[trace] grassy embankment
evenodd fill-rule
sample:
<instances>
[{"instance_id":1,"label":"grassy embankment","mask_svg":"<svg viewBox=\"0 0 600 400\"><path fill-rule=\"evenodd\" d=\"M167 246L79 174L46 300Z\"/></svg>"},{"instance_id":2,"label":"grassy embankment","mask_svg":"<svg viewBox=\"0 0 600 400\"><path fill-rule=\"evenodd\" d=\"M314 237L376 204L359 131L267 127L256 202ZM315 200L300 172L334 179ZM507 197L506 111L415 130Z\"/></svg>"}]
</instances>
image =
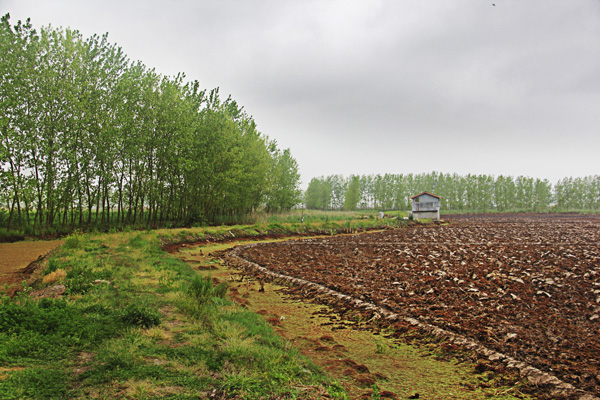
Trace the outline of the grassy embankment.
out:
<instances>
[{"instance_id":1,"label":"grassy embankment","mask_svg":"<svg viewBox=\"0 0 600 400\"><path fill-rule=\"evenodd\" d=\"M110 234L76 234L68 237L64 245L49 260L38 283L13 299L3 297L0 302L0 399L38 398L42 399L85 398L219 398L224 395L250 399L271 398L316 398L325 392L333 398L346 398L343 389L324 374L287 342L274 333L261 317L234 304L225 297L227 287L202 278L186 264L161 250L164 240L171 242L189 242L212 237L348 232L381 226L376 219L311 223L275 223L264 225ZM67 291L61 298L34 300L28 296L33 290L64 283ZM403 222L387 220L384 224L397 225Z\"/></svg>"},{"instance_id":2,"label":"grassy embankment","mask_svg":"<svg viewBox=\"0 0 600 400\"><path fill-rule=\"evenodd\" d=\"M216 226L240 224L264 227L268 225L285 223L292 224L318 224L333 222L347 222L351 220L377 219L378 212L373 210L351 211L328 211L295 209L288 212L277 214L268 214L263 211L245 215L224 216L215 218L211 226ZM10 242L21 241L27 238L39 238L43 239L63 237L76 231L90 233L111 233L136 231L144 231L150 228L183 229L182 223L164 222L157 226L151 226L143 222L135 224L125 225L118 223L93 224L82 226L57 224L56 226L44 227L36 229L29 225L22 228L7 229L8 223L8 212L0 207L0 242ZM407 212L391 211L385 215L391 217L405 217ZM197 228L207 228L206 224L194 224L190 227ZM113 222L116 218L116 213L111 213Z\"/></svg>"}]
</instances>

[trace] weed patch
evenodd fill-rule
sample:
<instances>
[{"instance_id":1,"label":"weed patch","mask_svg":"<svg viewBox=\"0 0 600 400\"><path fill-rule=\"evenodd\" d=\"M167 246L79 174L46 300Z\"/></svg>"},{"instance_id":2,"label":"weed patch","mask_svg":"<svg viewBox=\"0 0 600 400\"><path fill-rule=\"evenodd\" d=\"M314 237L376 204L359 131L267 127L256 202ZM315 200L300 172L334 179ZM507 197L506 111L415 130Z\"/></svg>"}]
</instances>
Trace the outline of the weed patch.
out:
<instances>
[{"instance_id":1,"label":"weed patch","mask_svg":"<svg viewBox=\"0 0 600 400\"><path fill-rule=\"evenodd\" d=\"M122 322L127 325L145 328L150 328L156 326L160 324L160 314L158 311L152 310L136 304L129 304L121 311L119 317Z\"/></svg>"},{"instance_id":2,"label":"weed patch","mask_svg":"<svg viewBox=\"0 0 600 400\"><path fill-rule=\"evenodd\" d=\"M45 399L62 399L66 398L67 388L67 383L70 378L63 368L54 368L34 367L12 372L9 378L4 380L0 380L0 398L7 400L12 399L34 398Z\"/></svg>"}]
</instances>

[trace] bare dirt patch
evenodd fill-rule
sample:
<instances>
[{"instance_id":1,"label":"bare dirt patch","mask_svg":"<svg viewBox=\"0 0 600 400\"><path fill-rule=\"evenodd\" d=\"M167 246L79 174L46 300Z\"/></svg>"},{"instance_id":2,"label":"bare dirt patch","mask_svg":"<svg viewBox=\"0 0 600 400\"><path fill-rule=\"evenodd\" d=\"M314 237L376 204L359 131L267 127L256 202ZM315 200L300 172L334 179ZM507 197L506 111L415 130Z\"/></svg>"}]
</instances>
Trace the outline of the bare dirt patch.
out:
<instances>
[{"instance_id":1,"label":"bare dirt patch","mask_svg":"<svg viewBox=\"0 0 600 400\"><path fill-rule=\"evenodd\" d=\"M598 217L520 215L509 217L460 217L460 223L438 226L415 227L366 235L266 244L245 249L240 254L245 258L275 272L308 280L334 290L377 305L401 315L419 320L476 341L489 348L556 376L581 390L600 395L600 223Z\"/></svg>"},{"instance_id":2,"label":"bare dirt patch","mask_svg":"<svg viewBox=\"0 0 600 400\"><path fill-rule=\"evenodd\" d=\"M0 243L0 287L17 283L25 279L32 271L25 270L29 265L64 243L62 240L53 240L51 241L27 241L11 243Z\"/></svg>"}]
</instances>

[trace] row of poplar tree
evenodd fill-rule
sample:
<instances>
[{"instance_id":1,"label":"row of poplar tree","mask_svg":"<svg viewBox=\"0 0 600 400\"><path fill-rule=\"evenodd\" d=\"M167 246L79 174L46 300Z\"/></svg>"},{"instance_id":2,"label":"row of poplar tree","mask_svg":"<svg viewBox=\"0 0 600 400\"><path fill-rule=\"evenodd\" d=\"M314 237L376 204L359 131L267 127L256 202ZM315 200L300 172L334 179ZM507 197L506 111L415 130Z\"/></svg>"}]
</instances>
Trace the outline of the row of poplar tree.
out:
<instances>
[{"instance_id":1,"label":"row of poplar tree","mask_svg":"<svg viewBox=\"0 0 600 400\"><path fill-rule=\"evenodd\" d=\"M208 91L200 88L198 82L185 82L182 74L175 77L163 76L139 62L131 62L118 46L108 42L107 35L84 38L78 31L48 27L37 32L28 21L11 25L8 13L0 22L0 215L5 228L38 228L62 226L80 227L93 225L138 224L160 225L168 221L181 223L212 222L224 217L244 215L262 206L270 210L289 209L298 203L301 196L297 163L288 150L280 151L275 141L260 133L253 119L232 98L220 99L218 89Z\"/></svg>"},{"instance_id":2,"label":"row of poplar tree","mask_svg":"<svg viewBox=\"0 0 600 400\"><path fill-rule=\"evenodd\" d=\"M600 210L600 179L599 175L577 178L564 178L553 185L547 180L521 176L515 178L511 176L469 175L448 174L433 172L418 174L355 175L346 178L341 175L333 175L311 179L305 194L305 207L312 209L352 210L357 209L408 210L412 207L410 197L425 191L441 196L441 206L443 210L481 212L534 211L538 212L554 210Z\"/></svg>"}]
</instances>

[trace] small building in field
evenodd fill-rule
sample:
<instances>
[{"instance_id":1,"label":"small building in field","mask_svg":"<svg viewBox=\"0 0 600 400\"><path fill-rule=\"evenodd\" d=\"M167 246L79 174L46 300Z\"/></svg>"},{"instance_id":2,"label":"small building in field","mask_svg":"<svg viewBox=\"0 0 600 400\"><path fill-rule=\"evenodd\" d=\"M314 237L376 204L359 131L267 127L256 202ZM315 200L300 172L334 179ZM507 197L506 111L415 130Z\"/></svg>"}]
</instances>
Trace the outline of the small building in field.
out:
<instances>
[{"instance_id":1,"label":"small building in field","mask_svg":"<svg viewBox=\"0 0 600 400\"><path fill-rule=\"evenodd\" d=\"M440 220L440 201L442 197L433 194L428 192L423 192L409 198L412 200L412 214L414 219L427 219Z\"/></svg>"}]
</instances>

